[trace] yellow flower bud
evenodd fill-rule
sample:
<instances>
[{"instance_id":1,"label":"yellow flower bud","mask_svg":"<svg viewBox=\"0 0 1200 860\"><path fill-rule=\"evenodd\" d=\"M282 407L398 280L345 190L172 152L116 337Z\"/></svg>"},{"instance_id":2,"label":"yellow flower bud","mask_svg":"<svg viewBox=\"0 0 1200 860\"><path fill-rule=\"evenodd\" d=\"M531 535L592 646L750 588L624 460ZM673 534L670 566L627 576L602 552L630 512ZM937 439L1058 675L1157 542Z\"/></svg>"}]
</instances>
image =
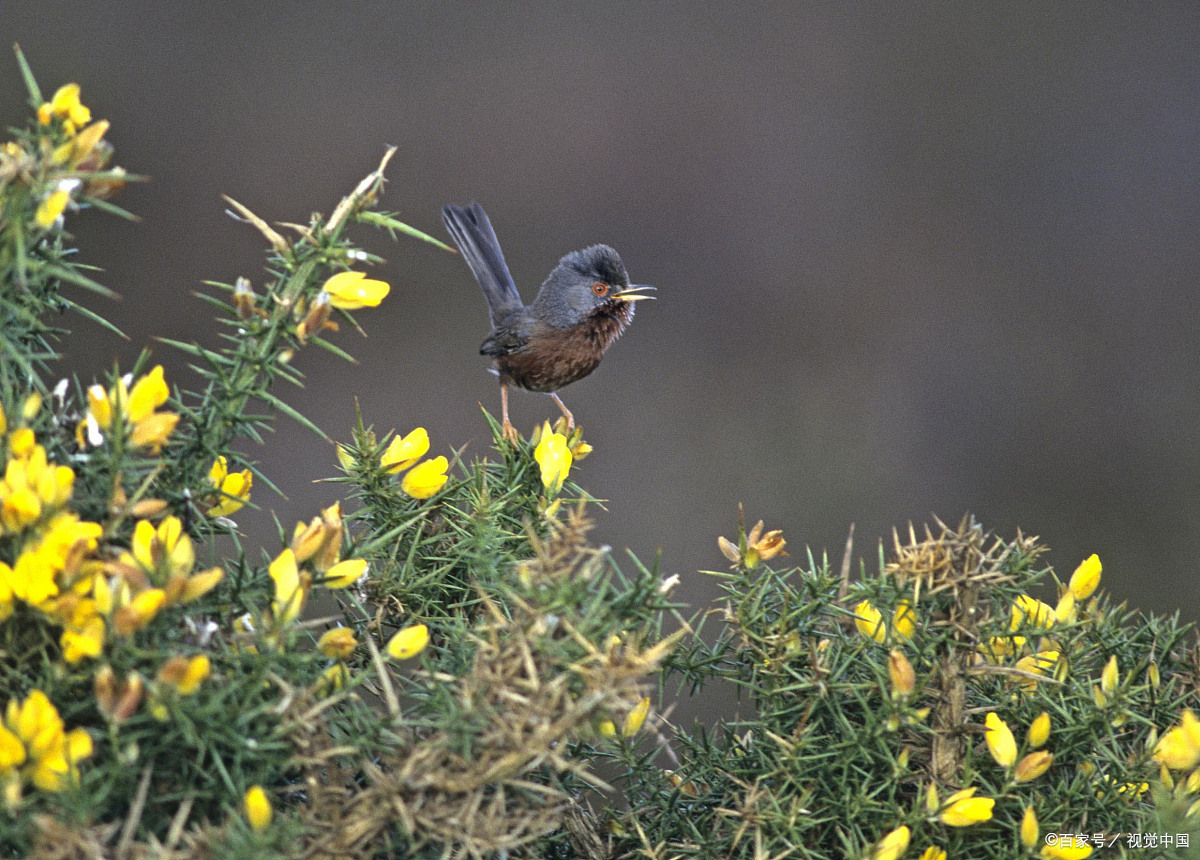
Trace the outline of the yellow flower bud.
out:
<instances>
[{"instance_id":1,"label":"yellow flower bud","mask_svg":"<svg viewBox=\"0 0 1200 860\"><path fill-rule=\"evenodd\" d=\"M1087 600L1097 588L1101 578L1102 566L1097 554L1093 554L1079 565L1072 576L1069 585L1069 590L1079 602Z\"/></svg>"},{"instance_id":2,"label":"yellow flower bud","mask_svg":"<svg viewBox=\"0 0 1200 860\"><path fill-rule=\"evenodd\" d=\"M1119 669L1116 655L1112 655L1102 671L1100 687L1102 691L1106 696L1110 697L1116 692L1119 680Z\"/></svg>"},{"instance_id":3,"label":"yellow flower bud","mask_svg":"<svg viewBox=\"0 0 1200 860\"><path fill-rule=\"evenodd\" d=\"M1014 774L1015 780L1020 783L1030 782L1045 773L1053 763L1054 759L1053 754L1045 750L1037 750L1023 757L1017 765Z\"/></svg>"},{"instance_id":4,"label":"yellow flower bud","mask_svg":"<svg viewBox=\"0 0 1200 860\"><path fill-rule=\"evenodd\" d=\"M247 820L253 830L258 831L263 831L270 825L273 815L271 803L262 787L255 784L246 792L243 805Z\"/></svg>"},{"instance_id":5,"label":"yellow flower bud","mask_svg":"<svg viewBox=\"0 0 1200 860\"><path fill-rule=\"evenodd\" d=\"M1032 806L1026 806L1020 828L1020 838L1023 845L1028 849L1034 849L1040 841L1040 829L1038 820Z\"/></svg>"},{"instance_id":6,"label":"yellow flower bud","mask_svg":"<svg viewBox=\"0 0 1200 860\"><path fill-rule=\"evenodd\" d=\"M888 669L892 687L892 699L903 699L910 695L915 687L915 673L913 667L902 652L897 649L893 649L889 652Z\"/></svg>"},{"instance_id":7,"label":"yellow flower bud","mask_svg":"<svg viewBox=\"0 0 1200 860\"><path fill-rule=\"evenodd\" d=\"M346 627L336 627L325 632L320 638L317 645L319 652L330 659L347 660L355 649L358 643L353 631Z\"/></svg>"},{"instance_id":8,"label":"yellow flower bud","mask_svg":"<svg viewBox=\"0 0 1200 860\"><path fill-rule=\"evenodd\" d=\"M1054 610L1055 619L1055 623L1070 623L1076 620L1077 616L1076 598L1069 590L1063 594Z\"/></svg>"},{"instance_id":9,"label":"yellow flower bud","mask_svg":"<svg viewBox=\"0 0 1200 860\"><path fill-rule=\"evenodd\" d=\"M995 712L989 712L986 717L985 722L987 729L985 739L992 756L999 765L1006 768L1011 767L1016 760L1017 748L1013 734L1004 721Z\"/></svg>"},{"instance_id":10,"label":"yellow flower bud","mask_svg":"<svg viewBox=\"0 0 1200 860\"><path fill-rule=\"evenodd\" d=\"M633 736L640 730L646 719L650 709L651 703L649 698L645 697L629 712L624 723L622 733L624 737L628 738Z\"/></svg>"},{"instance_id":11,"label":"yellow flower bud","mask_svg":"<svg viewBox=\"0 0 1200 860\"><path fill-rule=\"evenodd\" d=\"M429 640L428 626L423 623L403 628L390 639L385 648L388 655L397 660L405 660L416 656L424 650Z\"/></svg>"},{"instance_id":12,"label":"yellow flower bud","mask_svg":"<svg viewBox=\"0 0 1200 860\"><path fill-rule=\"evenodd\" d=\"M947 854L945 850L936 846L930 846L921 854L919 860L947 860Z\"/></svg>"},{"instance_id":13,"label":"yellow flower bud","mask_svg":"<svg viewBox=\"0 0 1200 860\"><path fill-rule=\"evenodd\" d=\"M1044 711L1031 723L1028 733L1027 738L1030 748L1037 749L1043 746L1048 740L1051 730L1051 722L1048 713Z\"/></svg>"},{"instance_id":14,"label":"yellow flower bud","mask_svg":"<svg viewBox=\"0 0 1200 860\"><path fill-rule=\"evenodd\" d=\"M861 634L882 644L887 636L881 612L877 609L867 600L863 600L855 607L855 625Z\"/></svg>"}]
</instances>

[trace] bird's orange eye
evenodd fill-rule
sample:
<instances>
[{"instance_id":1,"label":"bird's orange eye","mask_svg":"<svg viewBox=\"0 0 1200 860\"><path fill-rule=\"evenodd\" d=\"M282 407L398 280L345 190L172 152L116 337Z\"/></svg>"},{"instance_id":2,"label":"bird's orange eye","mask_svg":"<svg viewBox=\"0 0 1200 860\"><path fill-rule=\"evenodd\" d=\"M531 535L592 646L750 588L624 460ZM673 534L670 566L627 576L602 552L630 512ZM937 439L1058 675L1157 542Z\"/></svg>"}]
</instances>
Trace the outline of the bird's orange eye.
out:
<instances>
[{"instance_id":1,"label":"bird's orange eye","mask_svg":"<svg viewBox=\"0 0 1200 860\"><path fill-rule=\"evenodd\" d=\"M597 282L592 285L592 290L595 295L600 296L606 295L609 289L609 285L602 282Z\"/></svg>"}]
</instances>

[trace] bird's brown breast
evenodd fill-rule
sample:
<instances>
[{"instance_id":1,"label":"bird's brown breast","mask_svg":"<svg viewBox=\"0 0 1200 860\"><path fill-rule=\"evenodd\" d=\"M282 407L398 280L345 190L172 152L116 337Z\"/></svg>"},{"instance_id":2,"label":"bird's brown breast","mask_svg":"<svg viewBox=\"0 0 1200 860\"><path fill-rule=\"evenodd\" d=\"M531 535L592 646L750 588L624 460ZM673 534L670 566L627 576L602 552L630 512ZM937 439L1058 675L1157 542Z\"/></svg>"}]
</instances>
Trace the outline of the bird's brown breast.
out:
<instances>
[{"instance_id":1,"label":"bird's brown breast","mask_svg":"<svg viewBox=\"0 0 1200 860\"><path fill-rule=\"evenodd\" d=\"M551 392L586 376L598 366L606 350L620 335L633 316L633 303L613 302L601 306L581 322L566 328L537 327L523 348L493 359L502 384L512 384L535 392Z\"/></svg>"}]
</instances>

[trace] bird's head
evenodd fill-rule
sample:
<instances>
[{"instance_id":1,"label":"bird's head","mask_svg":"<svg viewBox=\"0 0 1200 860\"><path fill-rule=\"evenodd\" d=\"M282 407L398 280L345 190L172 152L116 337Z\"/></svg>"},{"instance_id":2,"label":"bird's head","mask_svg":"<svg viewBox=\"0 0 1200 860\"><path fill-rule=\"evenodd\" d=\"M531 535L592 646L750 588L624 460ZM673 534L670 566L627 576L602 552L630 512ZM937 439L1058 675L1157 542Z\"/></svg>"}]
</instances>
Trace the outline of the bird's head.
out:
<instances>
[{"instance_id":1,"label":"bird's head","mask_svg":"<svg viewBox=\"0 0 1200 860\"><path fill-rule=\"evenodd\" d=\"M634 301L654 298L643 293L654 288L646 285L631 285L627 271L620 257L614 249L606 245L596 245L565 255L541 286L536 302L548 311L555 325L566 326L579 322L601 308L619 309L631 314Z\"/></svg>"}]
</instances>

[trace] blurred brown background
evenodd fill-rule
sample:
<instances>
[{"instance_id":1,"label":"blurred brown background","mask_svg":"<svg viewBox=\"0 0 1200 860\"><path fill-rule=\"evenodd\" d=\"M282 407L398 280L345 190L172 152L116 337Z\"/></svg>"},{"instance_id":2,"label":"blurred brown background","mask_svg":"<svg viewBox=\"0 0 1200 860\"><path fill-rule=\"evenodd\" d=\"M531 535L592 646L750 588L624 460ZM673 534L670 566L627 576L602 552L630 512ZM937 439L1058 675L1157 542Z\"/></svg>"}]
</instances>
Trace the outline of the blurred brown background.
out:
<instances>
[{"instance_id":1,"label":"blurred brown background","mask_svg":"<svg viewBox=\"0 0 1200 860\"><path fill-rule=\"evenodd\" d=\"M649 559L661 546L664 572L682 574L685 597L699 604L713 593L695 570L723 566L714 538L734 531L737 501L784 532L800 561L806 544L838 560L850 521L869 565L892 525L975 512L992 530L1041 534L1063 575L1091 551L1100 554L1111 591L1145 608L1199 614L1200 424L1197 296L1200 214L1200 8L1191 3L820 4L306 3L73 3L3 0L0 43L20 42L45 90L76 80L96 117L109 118L120 164L154 179L119 200L144 219L136 225L90 213L71 222L88 261L125 300L86 299L132 336L126 344L77 319L67 366L88 376L131 362L153 335L217 342L207 308L189 295L205 279L264 278L257 234L223 215L225 192L271 220L300 221L331 206L377 163L386 143L399 146L384 203L414 225L443 237L440 206L477 199L487 207L527 299L562 253L600 240L617 246L635 279L660 288L597 373L564 393L596 449L579 479L610 504L599 538ZM358 315L370 339L345 331L336 340L362 361L355 369L316 349L297 357L310 385L290 400L334 437L348 437L356 395L377 429L428 427L438 453L466 443L482 454L488 436L476 403L498 410L498 390L476 348L488 329L485 305L463 261L424 244L391 241L358 227L363 242L390 261L372 272L395 286L384 306ZM311 480L334 473L331 447L283 418L270 445L251 451L289 496L254 495L288 521L312 515L337 489ZM27 115L16 63L0 55L0 120L9 126ZM557 411L545 396L516 394L515 419L524 431ZM156 347L172 381L189 380L181 355ZM267 511L238 518L251 534L270 534Z\"/></svg>"}]
</instances>

